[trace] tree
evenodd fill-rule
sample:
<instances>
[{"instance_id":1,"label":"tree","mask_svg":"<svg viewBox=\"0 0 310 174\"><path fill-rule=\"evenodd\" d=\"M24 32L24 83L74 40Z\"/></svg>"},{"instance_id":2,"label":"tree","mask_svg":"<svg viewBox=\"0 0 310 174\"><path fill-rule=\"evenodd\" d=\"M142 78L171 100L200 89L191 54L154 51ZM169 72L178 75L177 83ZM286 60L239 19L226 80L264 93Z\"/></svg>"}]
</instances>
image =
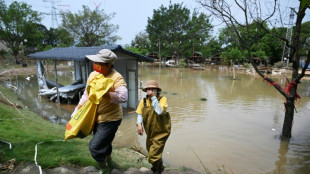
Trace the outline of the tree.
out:
<instances>
[{"instance_id":1,"label":"tree","mask_svg":"<svg viewBox=\"0 0 310 174\"><path fill-rule=\"evenodd\" d=\"M283 41L274 37L274 36L262 29L262 28L258 23L260 22L254 22L250 25L249 29L249 33L251 36L251 38L248 38L246 28L244 27L238 27L239 34L241 39L243 40L247 40L252 43L251 47L250 48L252 55L256 58L264 59L268 57L270 60L271 65L275 62L280 61L282 57L283 45ZM223 42L224 50L226 51L230 49L238 47L238 40L234 39L238 36L235 33L230 31L231 27L231 26L223 28L220 30L219 39L222 44ZM277 35L284 37L285 37L285 35L286 29L282 28L276 28L274 27L271 29L273 33L277 33ZM265 28L269 28L266 22L263 23L263 24Z\"/></svg>"},{"instance_id":2,"label":"tree","mask_svg":"<svg viewBox=\"0 0 310 174\"><path fill-rule=\"evenodd\" d=\"M310 8L310 0L300 0L298 10L295 12L297 16L292 36L292 42L274 32L266 27L265 24L275 15L277 7L280 7L277 0L264 1L263 5L267 5L263 7L260 1L249 1L247 0L230 2L224 0L216 1L196 0L199 4L223 21L232 33L241 52L253 66L257 73L269 83L273 85L277 91L283 95L286 99L284 124L282 130L282 138L291 138L292 125L294 116L295 103L293 102L300 97L297 93L297 87L304 75L310 60L310 50L308 53L305 67L301 69L301 73L299 74L300 57L298 51L300 47L300 35L302 26L302 22L306 13L306 10ZM288 85L284 89L279 85L276 84L273 79L264 75L258 68L254 62L251 52L251 48L253 48L255 35L251 31L251 26L256 23L261 29L279 39L283 40L290 49L289 61L293 63L292 70L292 75ZM237 8L242 17L233 15L232 8ZM242 38L240 32L245 29L246 39ZM264 11L262 9L267 7L268 9Z\"/></svg>"},{"instance_id":3,"label":"tree","mask_svg":"<svg viewBox=\"0 0 310 174\"><path fill-rule=\"evenodd\" d=\"M15 1L7 7L4 1L0 0L0 38L3 42L12 52L15 58L16 63L18 63L18 54L20 50L21 45L27 37L40 37L38 31L36 31L36 27L40 20L39 16L37 12L32 10L30 6L25 3L21 2L17 2Z\"/></svg>"},{"instance_id":4,"label":"tree","mask_svg":"<svg viewBox=\"0 0 310 174\"><path fill-rule=\"evenodd\" d=\"M25 33L34 33L32 34L27 34L25 37L24 41L27 41L23 43L25 50L24 50L26 54L31 52L35 52L35 50L37 50L41 48L44 41L46 32L48 31L46 27L44 25L40 24L36 24L35 27L30 28L26 29Z\"/></svg>"},{"instance_id":5,"label":"tree","mask_svg":"<svg viewBox=\"0 0 310 174\"><path fill-rule=\"evenodd\" d=\"M230 61L235 62L241 61L245 58L244 57L241 51L236 47L229 49L223 52L220 57L224 59L226 63L227 62L232 62Z\"/></svg>"},{"instance_id":6,"label":"tree","mask_svg":"<svg viewBox=\"0 0 310 174\"><path fill-rule=\"evenodd\" d=\"M206 57L212 57L217 55L221 53L222 51L221 45L222 47L222 45L219 40L213 37L201 48L201 51L205 58Z\"/></svg>"},{"instance_id":7,"label":"tree","mask_svg":"<svg viewBox=\"0 0 310 174\"><path fill-rule=\"evenodd\" d=\"M133 52L143 55L145 55L149 52L148 49L150 46L150 41L148 37L148 34L145 32L142 31L140 32L136 35L134 39L131 43L131 48L130 46L126 46L126 49L128 49Z\"/></svg>"},{"instance_id":8,"label":"tree","mask_svg":"<svg viewBox=\"0 0 310 174\"><path fill-rule=\"evenodd\" d=\"M303 23L301 29L300 37L301 39L300 38L301 43L302 53L305 54L306 50L309 50L310 48L310 21Z\"/></svg>"},{"instance_id":9,"label":"tree","mask_svg":"<svg viewBox=\"0 0 310 174\"><path fill-rule=\"evenodd\" d=\"M66 30L63 28L51 28L45 32L44 46L48 46L49 45L53 47L65 47L72 46L74 43L74 39L72 35Z\"/></svg>"},{"instance_id":10,"label":"tree","mask_svg":"<svg viewBox=\"0 0 310 174\"><path fill-rule=\"evenodd\" d=\"M79 11L76 15L70 12L66 13L62 13L62 27L74 36L80 44L78 45L90 47L93 46L97 46L105 44L111 44L116 42L120 37L113 34L119 29L118 25L113 25L108 22L114 17L114 14L108 15L104 11L97 8L93 11L89 9L89 7L83 5L83 11Z\"/></svg>"},{"instance_id":11,"label":"tree","mask_svg":"<svg viewBox=\"0 0 310 174\"><path fill-rule=\"evenodd\" d=\"M156 51L160 50L161 57L169 56L182 57L190 57L193 53L193 46L198 50L202 47L203 43L210 37L210 33L212 28L209 17L202 13L194 11L191 16L189 8L183 7L183 4L170 4L168 7L160 6L160 8L156 10L154 9L152 18L148 18L148 23L146 28L146 32L148 33L151 44L150 52L151 51L157 52Z\"/></svg>"}]
</instances>

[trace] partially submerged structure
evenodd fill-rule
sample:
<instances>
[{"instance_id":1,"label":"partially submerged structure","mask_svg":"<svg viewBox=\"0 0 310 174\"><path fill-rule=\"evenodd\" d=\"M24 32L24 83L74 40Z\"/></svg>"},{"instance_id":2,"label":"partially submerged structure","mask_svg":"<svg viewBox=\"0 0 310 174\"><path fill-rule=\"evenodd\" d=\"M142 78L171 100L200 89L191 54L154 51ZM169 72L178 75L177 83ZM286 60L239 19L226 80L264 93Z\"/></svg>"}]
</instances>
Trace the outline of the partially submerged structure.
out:
<instances>
[{"instance_id":1,"label":"partially submerged structure","mask_svg":"<svg viewBox=\"0 0 310 174\"><path fill-rule=\"evenodd\" d=\"M109 49L117 55L118 59L115 63L114 67L118 72L122 74L128 86L128 102L123 104L123 107L128 108L136 108L138 103L138 61L154 62L152 58L146 57L129 51L124 49L119 45L115 46L99 47L76 47L54 48L53 49L28 55L29 58L35 58L37 62L38 84L39 82L40 95L48 96L52 100L57 97L57 101L63 100L67 100L69 101L74 98L79 96L84 89L86 85L87 79L89 75L93 70L93 62L86 58L86 55L93 55L98 53L102 49ZM74 72L75 82L71 85L60 87L58 86L57 77L57 71L56 62L64 60L69 61L74 61ZM45 73L43 65L41 60L54 60L54 64L55 74L56 83L53 84L45 78Z\"/></svg>"}]
</instances>

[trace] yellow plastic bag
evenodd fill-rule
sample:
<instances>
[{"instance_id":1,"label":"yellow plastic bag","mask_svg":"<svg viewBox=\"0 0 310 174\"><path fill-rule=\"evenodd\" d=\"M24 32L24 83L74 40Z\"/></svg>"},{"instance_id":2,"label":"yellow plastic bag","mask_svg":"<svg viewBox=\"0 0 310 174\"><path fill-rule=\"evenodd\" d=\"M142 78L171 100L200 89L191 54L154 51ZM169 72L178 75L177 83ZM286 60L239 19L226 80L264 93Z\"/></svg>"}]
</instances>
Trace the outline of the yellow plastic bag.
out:
<instances>
[{"instance_id":1,"label":"yellow plastic bag","mask_svg":"<svg viewBox=\"0 0 310 174\"><path fill-rule=\"evenodd\" d=\"M97 106L96 104L92 104L92 102L88 100L77 112L66 125L65 140L71 139L76 137L83 138L89 135L94 127L95 117Z\"/></svg>"},{"instance_id":2,"label":"yellow plastic bag","mask_svg":"<svg viewBox=\"0 0 310 174\"><path fill-rule=\"evenodd\" d=\"M102 100L102 96L110 89L114 82L113 80L109 78L105 78L102 74L97 74L99 75L94 76L94 78L87 86L86 90L89 97L89 100L78 110L67 124L66 126L65 139L66 140L78 137L83 138L87 136L91 133L94 126L95 121L96 117L97 106L100 102Z\"/></svg>"}]
</instances>

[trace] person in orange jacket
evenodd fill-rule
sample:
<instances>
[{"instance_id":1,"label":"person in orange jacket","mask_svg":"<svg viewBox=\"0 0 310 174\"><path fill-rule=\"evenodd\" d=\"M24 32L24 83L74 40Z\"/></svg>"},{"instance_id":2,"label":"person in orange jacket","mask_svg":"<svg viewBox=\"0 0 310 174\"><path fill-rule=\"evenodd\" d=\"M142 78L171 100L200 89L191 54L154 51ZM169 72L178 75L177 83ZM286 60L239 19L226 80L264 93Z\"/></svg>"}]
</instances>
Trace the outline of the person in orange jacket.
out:
<instances>
[{"instance_id":1,"label":"person in orange jacket","mask_svg":"<svg viewBox=\"0 0 310 174\"><path fill-rule=\"evenodd\" d=\"M103 74L104 78L111 78L114 82L114 83L107 93L103 95L102 99L98 105L96 113L96 123L93 131L94 135L92 139L89 144L89 149L92 156L97 162L99 167L99 174L108 174L112 172L113 168L113 162L111 158L112 148L112 142L118 129L123 117L122 107L120 103L125 103L128 99L128 94L127 85L122 75L114 69L114 64L117 58L116 54L110 50L106 49L102 49L95 55L86 55L87 58L94 62L93 66L94 70L89 76L87 81L87 85L93 80L95 75L99 74ZM88 99L88 96L86 90L85 91L77 107L78 110Z\"/></svg>"}]
</instances>

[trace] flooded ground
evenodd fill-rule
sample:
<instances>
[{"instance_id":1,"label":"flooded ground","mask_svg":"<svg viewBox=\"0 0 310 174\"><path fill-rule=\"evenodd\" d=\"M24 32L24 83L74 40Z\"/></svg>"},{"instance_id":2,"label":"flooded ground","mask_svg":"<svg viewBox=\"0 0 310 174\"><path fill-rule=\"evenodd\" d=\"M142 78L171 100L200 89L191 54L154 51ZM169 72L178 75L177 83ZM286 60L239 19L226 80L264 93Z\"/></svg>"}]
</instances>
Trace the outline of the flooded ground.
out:
<instances>
[{"instance_id":1,"label":"flooded ground","mask_svg":"<svg viewBox=\"0 0 310 174\"><path fill-rule=\"evenodd\" d=\"M237 74L237 80L232 80L232 72L213 70L196 71L189 69L184 70L169 68L139 67L139 80L145 84L147 80L153 79L158 81L162 90L162 94L168 98L168 106L172 121L172 131L164 152L164 161L171 166L179 168L183 166L205 173L204 167L208 168L212 173L255 173L308 174L310 170L310 81L303 80L297 89L302 98L297 102L291 142L284 142L279 139L284 118L284 98L273 87L262 80L262 78L243 74ZM44 98L39 98L36 78L32 77L29 81L22 78L17 81L12 78L12 84L18 86L17 92L24 101L28 103L28 107L35 111L40 115L54 122L65 123L70 117L70 113L75 105L63 105L60 109L53 103ZM124 118L116 137L115 142L120 145L139 148L144 152L145 136L138 136L136 132L136 114L132 113ZM72 73L63 73L62 81L73 82ZM282 85L285 83L285 76L279 76L275 81ZM140 99L144 96L143 92L139 91ZM200 99L207 98L206 102Z\"/></svg>"}]
</instances>

